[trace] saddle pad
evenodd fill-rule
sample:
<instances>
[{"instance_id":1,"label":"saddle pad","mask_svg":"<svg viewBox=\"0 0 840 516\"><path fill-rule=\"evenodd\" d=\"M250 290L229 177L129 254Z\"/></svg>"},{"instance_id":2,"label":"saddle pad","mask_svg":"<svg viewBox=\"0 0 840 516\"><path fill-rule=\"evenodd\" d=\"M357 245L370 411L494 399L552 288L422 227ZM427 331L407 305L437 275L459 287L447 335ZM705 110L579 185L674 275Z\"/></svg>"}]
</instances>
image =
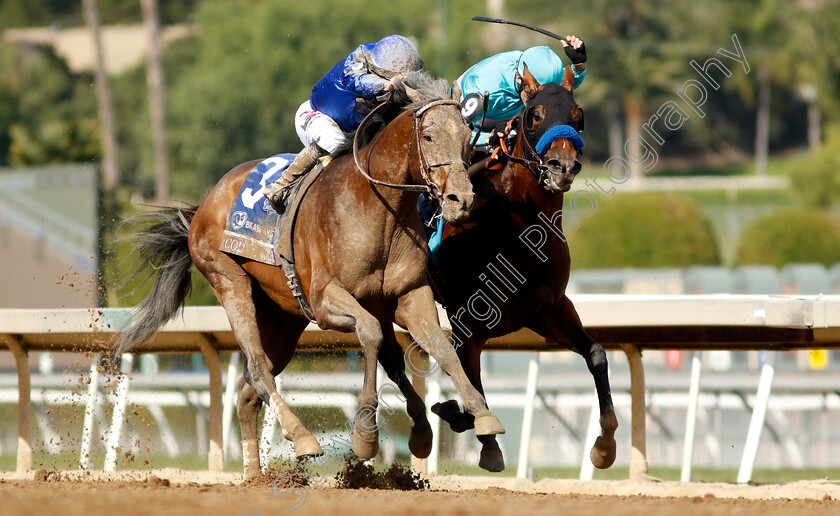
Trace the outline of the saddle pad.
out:
<instances>
[{"instance_id":1,"label":"saddle pad","mask_svg":"<svg viewBox=\"0 0 840 516\"><path fill-rule=\"evenodd\" d=\"M280 234L280 229L289 210L280 215L275 211L263 193L266 186L274 182L291 163L297 155L288 153L283 153L271 157L261 162L249 173L228 214L223 239L219 250L271 265L276 265L280 263L275 247Z\"/></svg>"}]
</instances>

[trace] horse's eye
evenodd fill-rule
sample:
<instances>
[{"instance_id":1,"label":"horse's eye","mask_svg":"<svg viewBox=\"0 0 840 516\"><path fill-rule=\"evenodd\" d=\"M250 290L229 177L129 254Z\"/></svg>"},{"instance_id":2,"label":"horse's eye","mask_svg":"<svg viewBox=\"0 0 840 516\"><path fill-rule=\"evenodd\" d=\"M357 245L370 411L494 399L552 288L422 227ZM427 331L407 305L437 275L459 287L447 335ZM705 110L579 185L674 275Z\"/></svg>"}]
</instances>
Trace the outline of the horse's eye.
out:
<instances>
[{"instance_id":1,"label":"horse's eye","mask_svg":"<svg viewBox=\"0 0 840 516\"><path fill-rule=\"evenodd\" d=\"M426 134L424 134L423 137L426 141L431 142L432 142L432 137L430 135Z\"/></svg>"}]
</instances>

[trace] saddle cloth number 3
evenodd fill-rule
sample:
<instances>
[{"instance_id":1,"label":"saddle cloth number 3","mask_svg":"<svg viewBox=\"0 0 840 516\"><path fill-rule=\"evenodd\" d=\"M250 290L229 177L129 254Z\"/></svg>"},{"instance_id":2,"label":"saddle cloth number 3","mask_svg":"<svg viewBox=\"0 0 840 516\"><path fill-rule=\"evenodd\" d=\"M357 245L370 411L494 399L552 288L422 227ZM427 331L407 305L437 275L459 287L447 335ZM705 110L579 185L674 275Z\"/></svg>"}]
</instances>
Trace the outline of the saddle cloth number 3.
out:
<instances>
[{"instance_id":1,"label":"saddle cloth number 3","mask_svg":"<svg viewBox=\"0 0 840 516\"><path fill-rule=\"evenodd\" d=\"M260 187L255 191L251 188L247 188L242 191L241 197L243 205L250 209L253 209L257 201L263 198L262 194L267 185L265 181L280 169L286 167L289 162L287 159L277 156L265 160L259 165L266 165L267 169L262 175L259 184Z\"/></svg>"}]
</instances>

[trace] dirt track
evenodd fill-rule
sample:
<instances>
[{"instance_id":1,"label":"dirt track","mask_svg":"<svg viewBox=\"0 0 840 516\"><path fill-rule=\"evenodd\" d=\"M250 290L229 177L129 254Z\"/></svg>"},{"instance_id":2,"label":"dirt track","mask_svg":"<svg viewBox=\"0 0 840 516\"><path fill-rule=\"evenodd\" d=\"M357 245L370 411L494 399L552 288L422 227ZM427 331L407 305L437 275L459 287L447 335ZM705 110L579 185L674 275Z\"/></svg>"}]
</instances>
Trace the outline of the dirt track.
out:
<instances>
[{"instance_id":1,"label":"dirt track","mask_svg":"<svg viewBox=\"0 0 840 516\"><path fill-rule=\"evenodd\" d=\"M543 493L525 492L496 487L478 490L471 488L477 484L490 484L479 479L433 480L431 492L409 492L366 490L348 490L308 487L306 501L294 514L298 515L374 516L397 515L523 516L535 514L594 515L620 516L625 515L665 516L759 514L763 516L784 515L838 515L840 511L836 485L820 483L814 485L798 484L766 488L695 484L685 485L682 491L677 483L643 485L626 483L597 483L588 488L608 492L651 492L656 495L599 495L562 492L575 490L575 482L526 484L511 482L510 487L555 492ZM175 514L183 516L232 515L270 516L291 513L285 509L294 500L275 498L269 485L247 486L235 483L208 484L167 482L159 479L117 480L56 480L41 474L41 481L0 479L0 514L99 515L117 515L121 516ZM813 499L744 499L736 496L752 496L748 493L764 496L804 495ZM681 498L662 496L671 489ZM434 490L446 487L447 491Z\"/></svg>"}]
</instances>

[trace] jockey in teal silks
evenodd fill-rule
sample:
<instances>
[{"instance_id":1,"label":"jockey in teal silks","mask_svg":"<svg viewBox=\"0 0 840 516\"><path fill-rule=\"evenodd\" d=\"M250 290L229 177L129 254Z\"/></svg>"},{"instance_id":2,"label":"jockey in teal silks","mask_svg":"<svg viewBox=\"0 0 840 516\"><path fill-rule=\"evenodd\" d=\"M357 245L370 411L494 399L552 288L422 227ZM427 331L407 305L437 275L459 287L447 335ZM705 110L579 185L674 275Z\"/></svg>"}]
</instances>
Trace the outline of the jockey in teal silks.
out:
<instances>
[{"instance_id":1,"label":"jockey in teal silks","mask_svg":"<svg viewBox=\"0 0 840 516\"><path fill-rule=\"evenodd\" d=\"M526 64L529 71L540 84L552 82L561 84L564 76L564 65L560 57L548 46L538 46L522 51L507 51L487 58L474 65L461 75L456 81L462 92L462 113L467 120L475 125L474 131L480 132L476 147L494 143L492 137L506 137L504 133L507 122L516 116L525 106L526 99L523 89L522 73ZM438 209L427 194L421 194L418 200L418 209L424 221L429 239L430 261L437 268L439 256L438 251L442 238L443 220L436 216ZM583 40L573 35L568 35L561 43L567 56L571 60L574 77L573 88L577 88L584 80L586 73L586 52ZM482 113L485 93L488 97L487 113Z\"/></svg>"},{"instance_id":2,"label":"jockey in teal silks","mask_svg":"<svg viewBox=\"0 0 840 516\"><path fill-rule=\"evenodd\" d=\"M524 103L522 73L525 65L537 81L542 84L550 82L560 84L563 78L564 66L560 57L548 46L538 46L522 51L507 51L484 59L467 70L456 81L461 88L463 96L462 100L463 114L467 119L477 125L484 119L477 145L485 145L494 127L515 117L524 107ZM586 54L584 42L575 36L570 35L562 42L565 52L572 62L574 77L573 87L577 88L583 81L586 74ZM482 113L485 92L489 93L487 113Z\"/></svg>"},{"instance_id":3,"label":"jockey in teal silks","mask_svg":"<svg viewBox=\"0 0 840 516\"><path fill-rule=\"evenodd\" d=\"M347 57L333 66L313 87L310 98L300 106L295 116L295 126L298 135L305 147L276 182L266 187L264 194L277 209L289 192L292 183L310 170L321 156L333 153L346 143L369 111L373 108L376 97L392 89L395 77L406 72L420 70L423 64L416 46L408 39L399 35L389 35L376 42L363 44L354 49Z\"/></svg>"}]
</instances>

